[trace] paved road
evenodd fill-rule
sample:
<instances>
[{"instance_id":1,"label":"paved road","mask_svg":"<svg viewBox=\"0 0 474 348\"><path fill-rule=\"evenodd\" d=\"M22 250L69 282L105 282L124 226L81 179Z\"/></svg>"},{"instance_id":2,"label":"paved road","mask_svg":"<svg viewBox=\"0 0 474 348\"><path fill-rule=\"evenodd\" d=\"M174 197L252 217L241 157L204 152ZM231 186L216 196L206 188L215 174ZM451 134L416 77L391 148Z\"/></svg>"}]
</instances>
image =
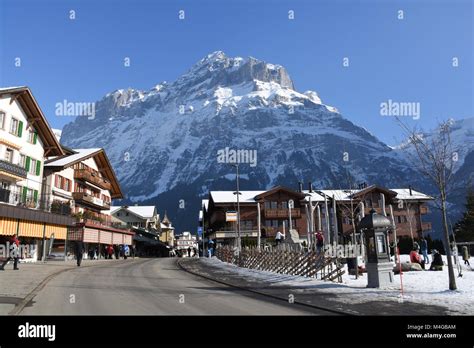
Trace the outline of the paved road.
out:
<instances>
[{"instance_id":1,"label":"paved road","mask_svg":"<svg viewBox=\"0 0 474 348\"><path fill-rule=\"evenodd\" d=\"M162 258L158 259L138 259L123 263L107 263L84 268L76 268L57 275L36 295L32 301L20 314L31 315L192 315L206 314L215 315L319 315L328 313L296 304L292 304L218 284L190 274L180 269L173 258Z\"/></svg>"}]
</instances>

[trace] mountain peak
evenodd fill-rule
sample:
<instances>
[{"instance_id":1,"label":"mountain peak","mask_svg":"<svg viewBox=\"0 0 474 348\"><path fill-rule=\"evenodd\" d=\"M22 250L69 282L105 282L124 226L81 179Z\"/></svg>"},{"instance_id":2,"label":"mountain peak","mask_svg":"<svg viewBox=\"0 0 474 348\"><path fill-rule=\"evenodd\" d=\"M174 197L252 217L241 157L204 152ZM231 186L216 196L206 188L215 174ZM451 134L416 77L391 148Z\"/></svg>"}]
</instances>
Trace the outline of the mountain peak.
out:
<instances>
[{"instance_id":1,"label":"mountain peak","mask_svg":"<svg viewBox=\"0 0 474 348\"><path fill-rule=\"evenodd\" d=\"M229 86L257 80L264 82L275 82L286 88L294 89L294 84L286 70L283 66L266 62L252 57L243 58L241 57L229 57L222 51L216 51L209 54L197 62L189 71L176 81L178 85L186 85L187 88L198 85L209 88L220 86Z\"/></svg>"}]
</instances>

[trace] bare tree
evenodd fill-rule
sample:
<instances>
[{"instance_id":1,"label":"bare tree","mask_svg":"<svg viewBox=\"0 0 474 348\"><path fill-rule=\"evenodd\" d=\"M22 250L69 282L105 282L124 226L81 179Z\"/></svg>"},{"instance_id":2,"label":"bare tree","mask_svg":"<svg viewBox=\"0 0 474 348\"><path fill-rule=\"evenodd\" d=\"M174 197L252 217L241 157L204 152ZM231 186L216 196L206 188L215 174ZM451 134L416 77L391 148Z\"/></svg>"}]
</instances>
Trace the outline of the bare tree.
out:
<instances>
[{"instance_id":1,"label":"bare tree","mask_svg":"<svg viewBox=\"0 0 474 348\"><path fill-rule=\"evenodd\" d=\"M419 129L410 127L397 118L399 124L408 137L407 153L411 160L411 162L417 170L434 184L438 192L436 203L442 214L442 220L444 232L443 236L445 245L448 264L449 280L449 290L456 290L456 283L451 255L451 251L447 218L447 197L453 174L458 152L453 147L451 136L451 121L440 122L436 131L426 138Z\"/></svg>"}]
</instances>

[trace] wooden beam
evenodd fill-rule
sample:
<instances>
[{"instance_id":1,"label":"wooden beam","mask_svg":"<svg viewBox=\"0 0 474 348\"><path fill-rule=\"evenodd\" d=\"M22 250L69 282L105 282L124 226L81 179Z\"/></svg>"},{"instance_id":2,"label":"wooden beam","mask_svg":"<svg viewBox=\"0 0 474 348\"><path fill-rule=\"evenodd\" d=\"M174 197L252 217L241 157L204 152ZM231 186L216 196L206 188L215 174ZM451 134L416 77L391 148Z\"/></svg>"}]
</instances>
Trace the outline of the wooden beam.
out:
<instances>
[{"instance_id":1,"label":"wooden beam","mask_svg":"<svg viewBox=\"0 0 474 348\"><path fill-rule=\"evenodd\" d=\"M22 95L25 93L24 90L23 92L15 93L13 97L12 97L10 101L10 105L15 101Z\"/></svg>"}]
</instances>

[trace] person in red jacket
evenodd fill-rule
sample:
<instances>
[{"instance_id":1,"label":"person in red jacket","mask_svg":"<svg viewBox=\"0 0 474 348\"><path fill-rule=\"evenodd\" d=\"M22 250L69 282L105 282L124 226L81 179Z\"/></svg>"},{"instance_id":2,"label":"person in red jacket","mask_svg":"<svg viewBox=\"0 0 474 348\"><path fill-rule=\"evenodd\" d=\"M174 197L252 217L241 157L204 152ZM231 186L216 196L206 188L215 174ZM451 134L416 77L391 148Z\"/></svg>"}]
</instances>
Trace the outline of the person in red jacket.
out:
<instances>
[{"instance_id":1,"label":"person in red jacket","mask_svg":"<svg viewBox=\"0 0 474 348\"><path fill-rule=\"evenodd\" d=\"M410 253L410 262L420 264L420 266L423 268L421 269L425 269L425 263L418 251L418 249L414 248Z\"/></svg>"}]
</instances>

